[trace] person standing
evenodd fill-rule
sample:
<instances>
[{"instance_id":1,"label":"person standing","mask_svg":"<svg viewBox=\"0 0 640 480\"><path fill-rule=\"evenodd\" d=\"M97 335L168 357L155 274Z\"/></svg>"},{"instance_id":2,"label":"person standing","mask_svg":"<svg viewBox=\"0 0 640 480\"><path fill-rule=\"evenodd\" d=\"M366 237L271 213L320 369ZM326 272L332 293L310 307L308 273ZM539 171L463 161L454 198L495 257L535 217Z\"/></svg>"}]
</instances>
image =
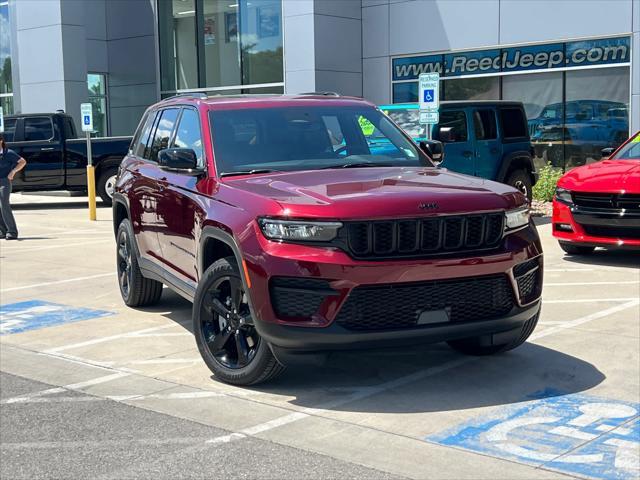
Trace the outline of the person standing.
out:
<instances>
[{"instance_id":1,"label":"person standing","mask_svg":"<svg viewBox=\"0 0 640 480\"><path fill-rule=\"evenodd\" d=\"M16 240L18 237L18 231L12 211L10 203L10 196L12 188L12 182L15 174L24 168L26 164L26 160L18 155L14 151L7 148L4 138L0 133L0 238L6 238L6 240Z\"/></svg>"}]
</instances>

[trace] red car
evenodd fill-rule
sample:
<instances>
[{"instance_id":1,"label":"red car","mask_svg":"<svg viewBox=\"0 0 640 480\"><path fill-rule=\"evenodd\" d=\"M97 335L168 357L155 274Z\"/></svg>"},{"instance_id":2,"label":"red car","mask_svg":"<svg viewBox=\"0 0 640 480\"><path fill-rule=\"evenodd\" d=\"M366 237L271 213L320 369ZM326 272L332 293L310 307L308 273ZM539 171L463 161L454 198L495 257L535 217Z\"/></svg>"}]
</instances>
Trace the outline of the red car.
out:
<instances>
[{"instance_id":1,"label":"red car","mask_svg":"<svg viewBox=\"0 0 640 480\"><path fill-rule=\"evenodd\" d=\"M193 329L202 357L218 379L235 384L253 384L273 378L290 360L332 350L446 341L456 350L473 355L497 354L520 346L532 333L539 318L542 281L542 248L524 196L511 186L438 169L431 160L442 153L441 142L423 142L418 146L375 106L361 99L326 95L221 97L176 96L151 107L144 116L120 169L114 197L114 226L118 247L117 268L121 294L126 305L139 307L159 302L163 283L193 302Z\"/></svg>"},{"instance_id":2,"label":"red car","mask_svg":"<svg viewBox=\"0 0 640 480\"><path fill-rule=\"evenodd\" d=\"M596 247L640 249L640 131L619 147L608 159L573 169L559 179L553 202L553 234L559 241L560 247L570 255L590 254Z\"/></svg>"}]
</instances>

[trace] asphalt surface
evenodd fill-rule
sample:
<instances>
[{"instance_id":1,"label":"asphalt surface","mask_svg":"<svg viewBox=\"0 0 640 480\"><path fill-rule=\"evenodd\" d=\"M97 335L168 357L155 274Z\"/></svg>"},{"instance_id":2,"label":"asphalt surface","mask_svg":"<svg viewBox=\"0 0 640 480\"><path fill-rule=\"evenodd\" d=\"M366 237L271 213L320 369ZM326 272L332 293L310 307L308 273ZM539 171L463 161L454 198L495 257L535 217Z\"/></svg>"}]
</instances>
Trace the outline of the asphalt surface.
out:
<instances>
[{"instance_id":1,"label":"asphalt surface","mask_svg":"<svg viewBox=\"0 0 640 480\"><path fill-rule=\"evenodd\" d=\"M324 366L296 366L271 383L250 388L231 387L216 381L201 360L190 331L191 304L165 288L160 304L146 309L127 309L120 300L115 273L115 252L110 209L98 208L98 222L89 222L84 199L14 195L22 241L0 244L0 478L375 478L496 479L571 478L640 479L640 254L599 250L589 257L566 257L551 236L548 218L538 221L545 251L545 283L541 322L528 343L505 355L481 358L460 356L443 344L334 354Z\"/></svg>"}]
</instances>

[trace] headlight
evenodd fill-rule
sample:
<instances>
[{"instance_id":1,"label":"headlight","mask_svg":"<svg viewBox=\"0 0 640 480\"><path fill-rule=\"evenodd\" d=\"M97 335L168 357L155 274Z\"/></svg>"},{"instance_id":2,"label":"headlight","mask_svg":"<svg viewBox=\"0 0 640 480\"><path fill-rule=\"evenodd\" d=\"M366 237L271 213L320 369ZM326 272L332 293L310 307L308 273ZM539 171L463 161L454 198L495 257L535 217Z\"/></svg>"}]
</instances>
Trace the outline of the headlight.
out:
<instances>
[{"instance_id":1,"label":"headlight","mask_svg":"<svg viewBox=\"0 0 640 480\"><path fill-rule=\"evenodd\" d=\"M505 212L506 222L505 230L511 230L522 227L528 225L530 217L530 212L529 207L522 207L517 209L516 209Z\"/></svg>"},{"instance_id":2,"label":"headlight","mask_svg":"<svg viewBox=\"0 0 640 480\"><path fill-rule=\"evenodd\" d=\"M570 204L573 203L572 197L571 195L571 191L563 188L557 187L556 186L555 195L556 199L562 202Z\"/></svg>"},{"instance_id":3,"label":"headlight","mask_svg":"<svg viewBox=\"0 0 640 480\"><path fill-rule=\"evenodd\" d=\"M342 223L336 222L323 222L264 219L257 220L264 234L268 239L290 241L312 241L325 242L333 240L337 236L338 229L342 227Z\"/></svg>"}]
</instances>

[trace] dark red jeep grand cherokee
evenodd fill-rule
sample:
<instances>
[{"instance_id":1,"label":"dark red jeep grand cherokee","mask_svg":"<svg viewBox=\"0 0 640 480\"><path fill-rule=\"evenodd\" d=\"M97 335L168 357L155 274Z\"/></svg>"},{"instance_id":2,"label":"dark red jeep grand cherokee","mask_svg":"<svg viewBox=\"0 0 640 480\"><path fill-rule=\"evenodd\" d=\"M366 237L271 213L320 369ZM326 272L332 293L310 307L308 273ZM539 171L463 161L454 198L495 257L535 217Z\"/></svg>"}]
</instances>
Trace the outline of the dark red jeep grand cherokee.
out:
<instances>
[{"instance_id":1,"label":"dark red jeep grand cherokee","mask_svg":"<svg viewBox=\"0 0 640 480\"><path fill-rule=\"evenodd\" d=\"M429 141L418 146L375 106L361 99L317 94L293 96L221 97L174 96L151 107L144 115L120 170L114 197L114 225L117 241L117 265L121 295L128 306L145 306L159 301L163 283L193 302L194 333L203 358L218 379L235 384L253 384L275 377L290 359L331 350L444 341L463 353L481 355L507 351L523 343L534 330L539 316L542 281L542 251L537 231L529 217L525 196L508 186L439 169L432 163L443 145Z\"/></svg>"}]
</instances>

